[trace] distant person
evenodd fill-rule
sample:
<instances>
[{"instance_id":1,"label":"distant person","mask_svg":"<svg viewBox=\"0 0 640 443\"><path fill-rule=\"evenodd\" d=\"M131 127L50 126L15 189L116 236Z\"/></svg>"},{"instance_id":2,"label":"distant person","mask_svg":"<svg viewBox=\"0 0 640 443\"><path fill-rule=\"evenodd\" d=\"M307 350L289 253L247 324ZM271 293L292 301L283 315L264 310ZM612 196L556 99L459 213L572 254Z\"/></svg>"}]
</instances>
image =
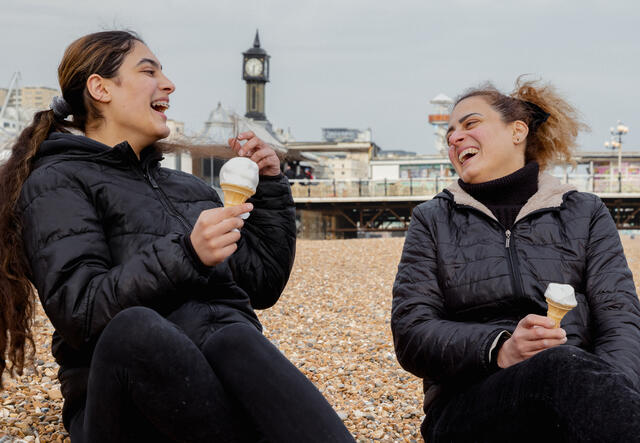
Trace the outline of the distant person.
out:
<instances>
[{"instance_id":1,"label":"distant person","mask_svg":"<svg viewBox=\"0 0 640 443\"><path fill-rule=\"evenodd\" d=\"M296 179L295 178L295 171L287 162L285 165L284 175L290 180Z\"/></svg>"},{"instance_id":2,"label":"distant person","mask_svg":"<svg viewBox=\"0 0 640 443\"><path fill-rule=\"evenodd\" d=\"M214 189L192 175L160 167L161 154L155 143L169 134L165 114L175 85L163 74L160 62L139 37L127 31L90 33L69 45L57 70L63 98L54 99L51 110L39 112L14 145L12 155L0 173L0 249L2 255L0 283L0 355L10 361L10 372L20 373L25 363L25 343L33 344L29 323L35 307L33 283L54 329L52 352L60 366L59 377L64 398L63 421L74 443L166 441L203 442L332 442L353 441L341 420L320 393L261 333L261 325L253 309L265 309L276 303L288 279L295 252L295 211L287 180L282 176L276 152L250 131L228 140L235 153L257 162L260 178L256 194L245 204L224 209ZM251 211L246 223L237 216Z\"/></svg>"},{"instance_id":3,"label":"distant person","mask_svg":"<svg viewBox=\"0 0 640 443\"><path fill-rule=\"evenodd\" d=\"M574 110L551 86L519 79L513 92L507 96L489 85L467 91L454 104L446 134L450 160L461 179L431 200L420 205L414 211L393 289L391 326L398 360L405 369L424 379L426 416L421 429L426 442L640 442L640 305L616 227L606 206L597 196L580 192L543 172L556 161L569 161L581 125ZM547 305L544 295L549 282L572 285L578 305L565 316L559 329L546 317Z\"/></svg>"},{"instance_id":4,"label":"distant person","mask_svg":"<svg viewBox=\"0 0 640 443\"><path fill-rule=\"evenodd\" d=\"M305 168L304 173L304 178L309 180L313 180L314 178L314 177L310 168Z\"/></svg>"}]
</instances>

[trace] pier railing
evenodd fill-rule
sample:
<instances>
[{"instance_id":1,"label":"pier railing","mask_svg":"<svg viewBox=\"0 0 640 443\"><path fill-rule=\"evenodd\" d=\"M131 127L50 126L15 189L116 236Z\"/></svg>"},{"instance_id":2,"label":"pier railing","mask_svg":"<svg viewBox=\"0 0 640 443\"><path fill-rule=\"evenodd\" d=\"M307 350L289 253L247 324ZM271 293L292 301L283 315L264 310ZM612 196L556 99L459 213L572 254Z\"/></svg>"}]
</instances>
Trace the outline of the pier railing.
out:
<instances>
[{"instance_id":1,"label":"pier railing","mask_svg":"<svg viewBox=\"0 0 640 443\"><path fill-rule=\"evenodd\" d=\"M294 180L290 181L294 198L301 199L354 198L377 198L411 197L416 198L420 197L431 198L458 179L455 177L443 177L437 176L432 178L367 180L334 180L330 179ZM562 182L574 185L578 190L611 196L613 194L637 194L640 198L640 176L631 175L613 176L609 174L569 174L557 176Z\"/></svg>"}]
</instances>

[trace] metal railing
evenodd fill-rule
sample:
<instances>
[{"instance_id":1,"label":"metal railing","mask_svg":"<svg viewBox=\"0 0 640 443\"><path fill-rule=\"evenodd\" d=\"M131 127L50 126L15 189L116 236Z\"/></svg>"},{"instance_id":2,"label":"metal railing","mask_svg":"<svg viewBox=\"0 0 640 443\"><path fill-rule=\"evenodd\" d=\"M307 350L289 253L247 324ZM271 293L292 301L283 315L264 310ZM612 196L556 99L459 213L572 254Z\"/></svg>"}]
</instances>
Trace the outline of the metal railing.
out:
<instances>
[{"instance_id":1,"label":"metal railing","mask_svg":"<svg viewBox=\"0 0 640 443\"><path fill-rule=\"evenodd\" d=\"M310 180L290 180L292 191L294 198L346 198L395 197L430 197L440 192L457 180L457 177L444 177L436 176L429 178L411 179L353 180L318 179ZM618 193L631 194L640 194L640 176L632 175L623 175L620 179L610 174L569 174L555 176L563 182L574 185L578 190L600 194L614 194Z\"/></svg>"}]
</instances>

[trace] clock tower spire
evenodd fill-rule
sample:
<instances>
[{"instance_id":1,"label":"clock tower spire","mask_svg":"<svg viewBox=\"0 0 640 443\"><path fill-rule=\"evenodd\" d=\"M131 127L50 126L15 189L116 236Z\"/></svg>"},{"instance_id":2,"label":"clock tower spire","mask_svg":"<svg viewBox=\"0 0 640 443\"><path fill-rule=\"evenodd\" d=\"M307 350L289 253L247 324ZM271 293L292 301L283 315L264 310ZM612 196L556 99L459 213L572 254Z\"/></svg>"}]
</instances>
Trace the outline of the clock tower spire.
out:
<instances>
[{"instance_id":1,"label":"clock tower spire","mask_svg":"<svg viewBox=\"0 0 640 443\"><path fill-rule=\"evenodd\" d=\"M246 82L246 112L245 116L252 119L266 122L265 105L265 85L269 80L269 63L270 57L265 50L261 48L258 30L256 30L253 47L243 53L243 78Z\"/></svg>"}]
</instances>

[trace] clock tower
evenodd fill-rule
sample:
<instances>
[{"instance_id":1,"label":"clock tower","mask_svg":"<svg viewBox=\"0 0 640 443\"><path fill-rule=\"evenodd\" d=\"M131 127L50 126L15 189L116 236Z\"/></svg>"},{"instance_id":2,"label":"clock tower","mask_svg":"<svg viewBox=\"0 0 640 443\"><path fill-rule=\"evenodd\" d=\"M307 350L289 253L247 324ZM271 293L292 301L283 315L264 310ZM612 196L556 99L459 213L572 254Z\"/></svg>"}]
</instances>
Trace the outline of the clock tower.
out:
<instances>
[{"instance_id":1,"label":"clock tower","mask_svg":"<svg viewBox=\"0 0 640 443\"><path fill-rule=\"evenodd\" d=\"M256 31L253 47L243 53L243 78L246 82L246 112L245 116L252 119L266 122L265 107L265 85L269 80L269 61L270 57L265 50L260 47L260 43L258 31Z\"/></svg>"}]
</instances>

